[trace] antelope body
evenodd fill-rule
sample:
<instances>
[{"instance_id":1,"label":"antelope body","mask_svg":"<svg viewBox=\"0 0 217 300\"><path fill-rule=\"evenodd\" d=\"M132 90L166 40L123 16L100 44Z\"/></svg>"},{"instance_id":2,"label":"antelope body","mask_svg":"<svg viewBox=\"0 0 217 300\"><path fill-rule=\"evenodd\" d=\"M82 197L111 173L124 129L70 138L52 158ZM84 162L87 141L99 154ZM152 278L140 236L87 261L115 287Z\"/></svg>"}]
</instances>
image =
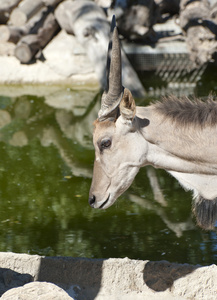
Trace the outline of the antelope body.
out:
<instances>
[{"instance_id":1,"label":"antelope body","mask_svg":"<svg viewBox=\"0 0 217 300\"><path fill-rule=\"evenodd\" d=\"M192 190L194 198L194 211L199 225L206 229L212 229L217 219L217 103L210 98L206 103L199 100L190 101L186 98L178 99L174 97L170 97L147 107L137 107L130 91L122 86L121 79L121 60L119 39L116 26L112 24L113 30L112 40L108 54L108 87L102 97L101 107L94 125L93 141L95 149L95 158L93 176L89 197L89 203L94 208L106 209L113 204L116 200L131 184L140 168L149 165L164 169L177 179L186 190Z\"/></svg>"}]
</instances>

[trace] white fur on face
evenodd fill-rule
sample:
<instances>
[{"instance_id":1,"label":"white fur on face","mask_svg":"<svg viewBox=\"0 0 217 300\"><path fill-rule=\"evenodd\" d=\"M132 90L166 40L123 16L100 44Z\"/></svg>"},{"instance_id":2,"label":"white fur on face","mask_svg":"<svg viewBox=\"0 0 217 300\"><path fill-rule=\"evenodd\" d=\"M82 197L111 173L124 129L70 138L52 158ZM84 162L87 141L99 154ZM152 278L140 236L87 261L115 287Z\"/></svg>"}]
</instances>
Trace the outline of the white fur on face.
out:
<instances>
[{"instance_id":1,"label":"white fur on face","mask_svg":"<svg viewBox=\"0 0 217 300\"><path fill-rule=\"evenodd\" d=\"M96 182L91 188L91 192L95 195L97 195L96 200L95 207L99 207L105 202L104 208L110 207L122 193L128 189L134 179L140 168L144 163L146 149L147 143L140 133L136 131L133 123L129 121L125 122L120 116L116 123L109 122L101 123L97 123L94 133L95 159L100 165L101 171L105 173L105 176L101 176L102 178L98 178L98 185ZM101 150L100 145L101 141L107 138L111 138L112 143L110 148ZM105 182L105 185L101 182L105 178L109 178L110 182L109 186Z\"/></svg>"}]
</instances>

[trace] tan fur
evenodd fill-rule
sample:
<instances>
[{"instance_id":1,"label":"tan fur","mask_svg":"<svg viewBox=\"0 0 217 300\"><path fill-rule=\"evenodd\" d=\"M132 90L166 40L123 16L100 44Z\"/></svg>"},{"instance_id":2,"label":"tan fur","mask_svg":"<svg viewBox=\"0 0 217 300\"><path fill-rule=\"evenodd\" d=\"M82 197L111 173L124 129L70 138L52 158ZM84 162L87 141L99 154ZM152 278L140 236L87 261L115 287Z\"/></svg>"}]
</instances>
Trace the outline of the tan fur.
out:
<instances>
[{"instance_id":1,"label":"tan fur","mask_svg":"<svg viewBox=\"0 0 217 300\"><path fill-rule=\"evenodd\" d=\"M209 229L213 227L217 218L217 116L217 103L211 98L205 102L196 99L191 101L187 98L178 99L172 96L147 107L137 107L130 91L122 86L121 79L121 68L120 47L117 30L113 17L111 33L114 29L112 41L113 48L111 60L108 65L108 89L102 98L101 108L98 114L99 118L95 121L93 139L95 150L95 158L93 178L89 196L89 204L94 208L106 209L113 204L116 200L130 185L141 167L151 165L157 168L163 168L176 178L185 189L193 191L195 202L194 212L197 217L199 225ZM113 55L115 50L119 55Z\"/></svg>"},{"instance_id":2,"label":"tan fur","mask_svg":"<svg viewBox=\"0 0 217 300\"><path fill-rule=\"evenodd\" d=\"M166 109L169 103L175 102L175 98L172 98L165 106L165 102L154 104L147 107L137 107L137 115L141 118L147 118L150 122L149 126L141 129L143 135L146 140L152 144L156 145L165 151L183 159L189 161L202 164L206 163L212 165L215 169L217 165L217 103L213 101L209 103L206 112L210 110L212 105L215 105L215 114L213 111L211 117L206 116L205 112L203 116L202 107L205 110L206 103L204 101L200 107L201 101L198 108L198 109L193 108L194 103L187 103L191 100L186 100L182 103L178 100L179 103L174 105L169 114L167 114ZM184 117L184 112L188 112L188 116ZM194 120L189 120L191 115ZM180 106L182 111L179 113ZM202 119L202 123L198 122Z\"/></svg>"},{"instance_id":3,"label":"tan fur","mask_svg":"<svg viewBox=\"0 0 217 300\"><path fill-rule=\"evenodd\" d=\"M190 100L190 99L186 97L178 98L172 96L163 99L163 101L153 104L157 112L174 121L180 126L190 125L203 127L208 126L212 126L217 124L217 102L212 99L211 96L208 100L204 101L197 99Z\"/></svg>"},{"instance_id":4,"label":"tan fur","mask_svg":"<svg viewBox=\"0 0 217 300\"><path fill-rule=\"evenodd\" d=\"M125 88L124 90L124 94L119 106L121 115L122 115L127 119L131 119L131 120L135 117L136 111L136 106L135 102L131 93L128 89Z\"/></svg>"},{"instance_id":5,"label":"tan fur","mask_svg":"<svg viewBox=\"0 0 217 300\"><path fill-rule=\"evenodd\" d=\"M162 168L166 170L179 181L182 186L187 190L192 190L194 197L194 210L199 226L208 229L212 229L217 219L216 211L217 193L217 103L211 98L206 102L199 100L195 100L191 101L187 98L176 99L174 96L146 107L135 107L135 103L130 93L126 93L122 103L119 107L120 115L116 120L95 121L94 140L96 159L94 169L94 174L90 192L89 202L93 208L106 208L112 205L115 201L131 184L140 167L151 165L157 168ZM101 152L99 148L100 142L104 139L111 139L111 147ZM133 119L135 111L137 113Z\"/></svg>"},{"instance_id":6,"label":"tan fur","mask_svg":"<svg viewBox=\"0 0 217 300\"><path fill-rule=\"evenodd\" d=\"M114 125L114 122L109 120L101 121L101 122L97 119L96 119L93 124L95 129L98 125L99 126L103 129L110 127L112 125Z\"/></svg>"}]
</instances>

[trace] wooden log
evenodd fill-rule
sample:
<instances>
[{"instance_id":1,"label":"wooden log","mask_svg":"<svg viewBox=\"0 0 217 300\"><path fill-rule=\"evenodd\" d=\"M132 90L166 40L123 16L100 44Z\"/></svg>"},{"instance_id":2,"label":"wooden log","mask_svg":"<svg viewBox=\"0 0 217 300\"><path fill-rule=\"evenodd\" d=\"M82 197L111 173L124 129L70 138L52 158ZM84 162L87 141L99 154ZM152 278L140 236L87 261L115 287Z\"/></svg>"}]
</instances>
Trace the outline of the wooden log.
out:
<instances>
[{"instance_id":1,"label":"wooden log","mask_svg":"<svg viewBox=\"0 0 217 300\"><path fill-rule=\"evenodd\" d=\"M31 18L30 19L22 28L24 28L25 34L37 34L39 30L43 25L47 17L52 11L52 9L45 7L43 7Z\"/></svg>"},{"instance_id":2,"label":"wooden log","mask_svg":"<svg viewBox=\"0 0 217 300\"><path fill-rule=\"evenodd\" d=\"M25 25L21 26L0 25L0 41L5 42L12 42L16 44L21 38L22 36L30 34L37 34L39 29L40 29L49 13L50 13L51 9L47 7L42 7Z\"/></svg>"},{"instance_id":3,"label":"wooden log","mask_svg":"<svg viewBox=\"0 0 217 300\"><path fill-rule=\"evenodd\" d=\"M58 32L60 28L53 13L50 13L45 20L43 27L40 28L38 32L38 38L40 42L40 47L43 48L44 48L47 44L57 32Z\"/></svg>"},{"instance_id":4,"label":"wooden log","mask_svg":"<svg viewBox=\"0 0 217 300\"><path fill-rule=\"evenodd\" d=\"M106 80L106 68L107 54L110 31L110 26L106 18L104 11L92 1L77 1L73 2L68 0L60 4L55 11L55 15L60 26L68 32L75 35L79 43L83 46L90 61L91 61L102 88L105 89L107 83ZM123 51L122 52L123 71L122 73L123 85L130 89L134 96L143 97L145 93L144 89L137 75Z\"/></svg>"},{"instance_id":5,"label":"wooden log","mask_svg":"<svg viewBox=\"0 0 217 300\"><path fill-rule=\"evenodd\" d=\"M204 0L197 1L193 1L181 0L180 7L180 24L186 37L186 41L190 54L190 59L194 62L196 66L200 66L212 60L216 52L217 47L217 43L216 39L217 35L217 23L215 19L215 12L214 14L208 1Z\"/></svg>"},{"instance_id":6,"label":"wooden log","mask_svg":"<svg viewBox=\"0 0 217 300\"><path fill-rule=\"evenodd\" d=\"M144 1L138 0L135 1L131 0L115 0L108 11L108 15L116 15L116 19L118 27L119 33L123 36L129 40L143 40L147 38L150 40L153 36L153 31L152 27L157 21L161 19L160 17L160 13L158 5L156 5L155 0L142 0Z\"/></svg>"},{"instance_id":7,"label":"wooden log","mask_svg":"<svg viewBox=\"0 0 217 300\"><path fill-rule=\"evenodd\" d=\"M129 6L123 10L123 13L117 20L119 32L127 39L140 39L144 40L144 38L150 38L153 33L152 27L160 17L159 10L154 0L148 0L141 4L134 4Z\"/></svg>"},{"instance_id":8,"label":"wooden log","mask_svg":"<svg viewBox=\"0 0 217 300\"><path fill-rule=\"evenodd\" d=\"M56 7L59 3L63 1L64 0L42 0L45 6L49 6Z\"/></svg>"},{"instance_id":9,"label":"wooden log","mask_svg":"<svg viewBox=\"0 0 217 300\"><path fill-rule=\"evenodd\" d=\"M180 4L181 9L180 12L180 24L181 28L185 31L187 31L189 27L201 25L204 19L205 19L209 18L210 12L210 8L207 1L206 0L196 1L190 1L182 0Z\"/></svg>"},{"instance_id":10,"label":"wooden log","mask_svg":"<svg viewBox=\"0 0 217 300\"><path fill-rule=\"evenodd\" d=\"M155 0L156 3L159 7L160 13L163 14L171 14L169 15L179 14L180 6L180 0Z\"/></svg>"},{"instance_id":11,"label":"wooden log","mask_svg":"<svg viewBox=\"0 0 217 300\"><path fill-rule=\"evenodd\" d=\"M11 11L18 5L21 0L3 0L5 1L1 1L0 6L0 24L6 24L9 18Z\"/></svg>"},{"instance_id":12,"label":"wooden log","mask_svg":"<svg viewBox=\"0 0 217 300\"><path fill-rule=\"evenodd\" d=\"M22 63L27 63L31 61L31 60L38 51L40 48L40 44L37 35L33 34L32 35L28 35L23 37L19 42L16 47L14 53L16 58L17 57L20 61Z\"/></svg>"},{"instance_id":13,"label":"wooden log","mask_svg":"<svg viewBox=\"0 0 217 300\"><path fill-rule=\"evenodd\" d=\"M51 13L50 13L45 20L43 25L39 30L37 34L30 34L25 36L20 40L15 49L15 56L23 63L29 63L39 50L43 49L45 46L51 39L56 33L59 29L59 26L53 14Z\"/></svg>"},{"instance_id":14,"label":"wooden log","mask_svg":"<svg viewBox=\"0 0 217 300\"><path fill-rule=\"evenodd\" d=\"M0 41L3 42L11 42L15 44L16 44L25 33L21 28L13 26L0 25Z\"/></svg>"},{"instance_id":15,"label":"wooden log","mask_svg":"<svg viewBox=\"0 0 217 300\"><path fill-rule=\"evenodd\" d=\"M11 25L20 26L25 24L36 12L40 10L41 7L43 7L43 1L41 0L33 0L35 1L29 0L23 0L19 5L19 6L12 11L9 21Z\"/></svg>"},{"instance_id":16,"label":"wooden log","mask_svg":"<svg viewBox=\"0 0 217 300\"><path fill-rule=\"evenodd\" d=\"M209 29L203 26L193 26L188 28L186 40L187 45L190 50L190 56L191 60L195 63L196 66L200 66L212 60L213 55L216 51L217 48L216 35L212 33Z\"/></svg>"}]
</instances>

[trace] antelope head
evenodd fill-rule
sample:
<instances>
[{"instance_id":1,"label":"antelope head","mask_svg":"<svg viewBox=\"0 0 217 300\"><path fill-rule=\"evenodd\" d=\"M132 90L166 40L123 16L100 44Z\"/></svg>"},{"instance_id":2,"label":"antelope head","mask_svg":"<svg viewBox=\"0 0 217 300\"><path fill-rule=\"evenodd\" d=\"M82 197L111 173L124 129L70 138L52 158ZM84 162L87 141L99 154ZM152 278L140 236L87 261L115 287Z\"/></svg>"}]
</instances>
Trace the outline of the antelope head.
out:
<instances>
[{"instance_id":1,"label":"antelope head","mask_svg":"<svg viewBox=\"0 0 217 300\"><path fill-rule=\"evenodd\" d=\"M95 159L94 164L93 177L89 195L89 204L94 208L107 208L112 205L115 201L131 184L143 163L146 144L144 139L138 137L141 135L137 127L136 106L132 95L130 91L122 86L121 71L121 48L117 29L114 18L111 27L112 38L109 44L107 64L107 88L102 96L101 104L101 108L98 114L98 118L94 124L95 126L93 136L93 141L95 149Z\"/></svg>"}]
</instances>

